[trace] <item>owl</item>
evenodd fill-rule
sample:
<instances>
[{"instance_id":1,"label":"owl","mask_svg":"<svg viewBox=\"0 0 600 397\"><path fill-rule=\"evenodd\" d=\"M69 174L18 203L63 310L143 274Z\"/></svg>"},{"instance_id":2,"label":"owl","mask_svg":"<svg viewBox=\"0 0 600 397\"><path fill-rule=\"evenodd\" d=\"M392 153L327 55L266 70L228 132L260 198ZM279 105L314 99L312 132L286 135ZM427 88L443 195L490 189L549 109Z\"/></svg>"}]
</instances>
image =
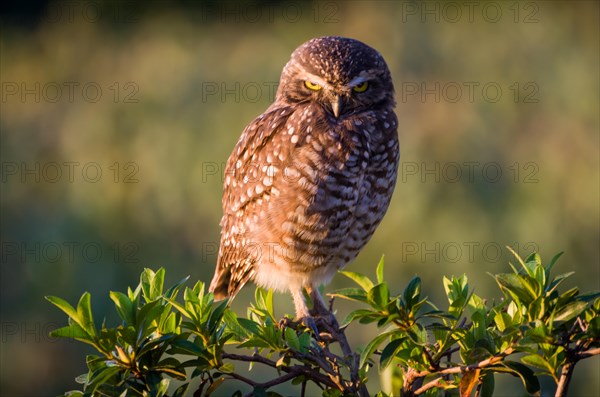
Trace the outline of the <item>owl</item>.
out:
<instances>
[{"instance_id":1,"label":"owl","mask_svg":"<svg viewBox=\"0 0 600 397\"><path fill-rule=\"evenodd\" d=\"M305 319L328 312L317 287L329 282L335 273L353 260L369 240L387 211L396 181L399 158L399 147L393 83L386 62L376 50L355 39L329 36L312 39L296 49L283 69L275 99L268 109L245 128L226 164L222 202L221 238L216 271L209 288L217 300L233 297L249 280L262 287L292 293L297 319ZM311 297L313 308L310 312L303 290Z\"/></svg>"}]
</instances>

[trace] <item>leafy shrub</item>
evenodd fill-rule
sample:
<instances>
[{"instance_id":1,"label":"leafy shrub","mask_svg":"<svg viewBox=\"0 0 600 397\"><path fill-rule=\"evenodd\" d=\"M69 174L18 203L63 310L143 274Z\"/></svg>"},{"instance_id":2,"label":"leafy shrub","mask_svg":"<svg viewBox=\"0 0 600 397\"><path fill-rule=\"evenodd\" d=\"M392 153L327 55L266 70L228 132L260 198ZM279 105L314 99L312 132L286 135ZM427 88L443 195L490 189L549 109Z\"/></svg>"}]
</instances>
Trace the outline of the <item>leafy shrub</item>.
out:
<instances>
[{"instance_id":1,"label":"leafy shrub","mask_svg":"<svg viewBox=\"0 0 600 397\"><path fill-rule=\"evenodd\" d=\"M118 327L96 326L90 306L90 293L84 293L75 308L57 296L46 298L68 315L68 325L52 332L51 336L72 338L93 346L99 354L86 356L88 372L75 379L83 385L83 391L69 391L66 396L184 396L193 380L200 380L194 396L217 395L223 382L236 381L251 386L250 396L279 396L269 388L287 382L298 385L298 395L303 395L309 382L321 387L323 396L367 395L368 369L376 364L382 369L392 365L396 367L394 383L400 396L442 395L445 389L459 396L493 396L495 377L501 373L520 377L526 392L540 394L539 375L549 375L557 383L556 396L565 396L577 361L600 354L600 292L581 294L576 287L560 293L558 287L572 272L551 278L550 273L560 255L555 256L545 268L538 254L532 254L525 261L515 254L519 267L511 266L513 272L493 275L504 297L500 302L489 304L471 290L466 275L443 279L449 307L443 311L421 295L421 280L417 277L412 279L402 293L393 296L385 280L383 260L377 265L376 281L355 272L341 272L356 283L358 287L339 290L330 296L356 302L361 307L351 312L339 327L334 319L317 319L320 334L316 335L308 328L289 319L279 320L274 316L272 292L258 289L246 317L240 317L228 308L228 301L216 303L201 281L182 290L187 278L164 291L165 270L144 269L137 287L124 292L109 292L122 322ZM352 350L345 337L344 328L351 323L375 323L383 331L363 347ZM267 382L259 382L237 373L235 363L267 366L277 370L277 376ZM180 381L181 385L171 386L172 379ZM249 355L239 348L254 349Z\"/></svg>"}]
</instances>

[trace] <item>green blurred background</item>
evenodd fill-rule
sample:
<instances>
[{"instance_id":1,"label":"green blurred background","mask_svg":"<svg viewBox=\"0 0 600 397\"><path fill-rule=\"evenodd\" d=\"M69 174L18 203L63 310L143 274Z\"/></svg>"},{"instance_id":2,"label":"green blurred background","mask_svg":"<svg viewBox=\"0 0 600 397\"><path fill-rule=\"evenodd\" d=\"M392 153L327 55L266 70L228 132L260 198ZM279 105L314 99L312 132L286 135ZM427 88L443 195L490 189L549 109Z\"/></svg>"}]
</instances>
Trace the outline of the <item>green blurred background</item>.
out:
<instances>
[{"instance_id":1,"label":"green blurred background","mask_svg":"<svg viewBox=\"0 0 600 397\"><path fill-rule=\"evenodd\" d=\"M375 236L349 269L372 275L380 256L385 253L387 276L399 291L415 273L422 276L425 294L441 306L445 305L441 276L466 273L477 294L492 299L500 296L489 273L507 271L507 244L523 255L537 249L547 261L558 251L566 251L555 272L577 272L568 283L585 291L600 288L599 229L599 2L339 2L148 2L44 2L4 5L0 35L2 96L1 101L1 349L0 396L50 396L78 387L73 378L85 371L84 355L92 351L74 342L52 340L46 333L66 323L66 318L42 297L56 294L74 303L85 290L92 293L96 322L118 323L107 292L136 284L142 268L165 266L169 284L190 274L193 281L211 281L218 248L222 167L245 125L270 104L281 70L293 49L312 36L339 35L354 37L376 47L388 61L396 85L402 169L390 209ZM600 396L600 361L595 358L580 363L573 382L572 396ZM364 345L376 331L375 327L349 328L350 342ZM507 379L497 387L497 395L519 395L519 382ZM234 309L243 314L255 288L248 286L234 302ZM278 313L292 312L291 298L277 298ZM350 280L337 276L326 291L350 285ZM344 316L353 306L338 301L339 316ZM378 374L372 371L372 391L378 387Z\"/></svg>"}]
</instances>

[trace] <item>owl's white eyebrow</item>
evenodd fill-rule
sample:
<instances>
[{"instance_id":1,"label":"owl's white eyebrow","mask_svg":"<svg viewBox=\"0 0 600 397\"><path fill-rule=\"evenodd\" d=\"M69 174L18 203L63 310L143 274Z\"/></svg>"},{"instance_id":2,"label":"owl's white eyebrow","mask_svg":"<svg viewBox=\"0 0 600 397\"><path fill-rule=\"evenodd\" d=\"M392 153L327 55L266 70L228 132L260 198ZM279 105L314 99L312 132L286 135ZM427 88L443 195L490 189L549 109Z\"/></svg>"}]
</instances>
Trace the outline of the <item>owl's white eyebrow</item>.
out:
<instances>
[{"instance_id":1,"label":"owl's white eyebrow","mask_svg":"<svg viewBox=\"0 0 600 397\"><path fill-rule=\"evenodd\" d=\"M360 75L351 80L348 84L349 87L354 87L366 81L370 79L366 76Z\"/></svg>"},{"instance_id":2,"label":"owl's white eyebrow","mask_svg":"<svg viewBox=\"0 0 600 397\"><path fill-rule=\"evenodd\" d=\"M306 73L306 79L304 79L317 84L318 84L322 87L330 87L330 84L318 76L314 75L310 73Z\"/></svg>"}]
</instances>

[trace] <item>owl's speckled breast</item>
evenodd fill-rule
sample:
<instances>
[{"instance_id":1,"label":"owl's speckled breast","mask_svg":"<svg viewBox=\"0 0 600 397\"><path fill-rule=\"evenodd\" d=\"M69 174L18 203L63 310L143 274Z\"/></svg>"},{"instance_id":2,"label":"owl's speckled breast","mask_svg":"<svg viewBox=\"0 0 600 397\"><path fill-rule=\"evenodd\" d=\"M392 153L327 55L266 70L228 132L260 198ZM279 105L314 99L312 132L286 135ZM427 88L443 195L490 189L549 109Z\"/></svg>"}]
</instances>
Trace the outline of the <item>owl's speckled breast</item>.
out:
<instances>
[{"instance_id":1,"label":"owl's speckled breast","mask_svg":"<svg viewBox=\"0 0 600 397\"><path fill-rule=\"evenodd\" d=\"M290 151L278 152L277 159L282 161L272 183L281 187L249 231L250 240L261 242L265 249L257 263L258 270L255 274L255 282L265 287L283 290L287 289L291 279L302 285L311 280L326 283L339 269L351 262L371 237L386 212L396 180L398 157L397 123L394 113L386 111L360 113L338 121L326 120L326 114L308 108L290 114L287 131L298 132L300 137ZM330 127L326 133L312 134L312 126L315 122ZM273 139L292 139L284 134Z\"/></svg>"}]
</instances>

